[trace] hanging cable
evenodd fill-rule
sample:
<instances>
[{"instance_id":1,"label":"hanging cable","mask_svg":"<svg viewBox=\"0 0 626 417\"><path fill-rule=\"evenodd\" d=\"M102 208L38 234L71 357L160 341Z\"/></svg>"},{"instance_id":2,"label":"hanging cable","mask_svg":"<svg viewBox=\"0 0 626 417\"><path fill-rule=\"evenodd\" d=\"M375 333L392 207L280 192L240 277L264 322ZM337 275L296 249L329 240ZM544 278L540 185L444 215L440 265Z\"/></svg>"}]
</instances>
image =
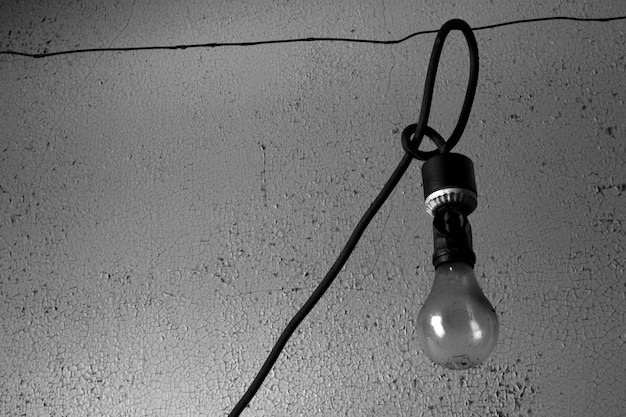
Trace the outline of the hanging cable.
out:
<instances>
[{"instance_id":1,"label":"hanging cable","mask_svg":"<svg viewBox=\"0 0 626 417\"><path fill-rule=\"evenodd\" d=\"M332 283L348 259L370 222L389 196L408 168L413 158L409 155L405 155L385 185L358 223L337 259L313 293L284 329L257 375L245 393L229 415L229 417L239 416L258 390L282 351L288 340L302 321L309 313L321 298Z\"/></svg>"},{"instance_id":2,"label":"hanging cable","mask_svg":"<svg viewBox=\"0 0 626 417\"><path fill-rule=\"evenodd\" d=\"M353 251L362 235L371 221L387 199L406 171L414 158L424 160L440 153L449 152L457 143L464 129L468 119L476 89L478 73L478 55L476 41L469 25L462 20L454 19L444 24L438 33L432 52L427 74L421 110L418 122L405 128L402 134L402 143L406 153L378 195L371 204L356 226L338 257L316 289L290 321L279 337L264 363L249 387L230 413L228 417L237 417L248 405L266 378L292 334L321 298L337 276ZM437 68L446 36L452 30L461 30L466 37L470 52L470 77L462 109L456 127L447 142L432 128L427 125L432 99ZM429 137L438 146L438 151L424 152L418 149L424 136Z\"/></svg>"}]
</instances>

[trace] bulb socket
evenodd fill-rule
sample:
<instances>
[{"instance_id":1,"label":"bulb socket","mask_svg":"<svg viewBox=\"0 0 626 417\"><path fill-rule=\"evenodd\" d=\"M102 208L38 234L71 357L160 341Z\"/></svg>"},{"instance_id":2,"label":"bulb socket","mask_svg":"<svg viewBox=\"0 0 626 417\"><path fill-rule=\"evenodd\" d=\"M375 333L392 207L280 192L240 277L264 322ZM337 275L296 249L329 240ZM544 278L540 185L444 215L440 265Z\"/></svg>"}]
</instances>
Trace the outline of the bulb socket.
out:
<instances>
[{"instance_id":1,"label":"bulb socket","mask_svg":"<svg viewBox=\"0 0 626 417\"><path fill-rule=\"evenodd\" d=\"M477 196L474 170L472 161L466 156L456 153L443 153L428 159L422 166L422 173L424 194L426 210L432 216L443 206L450 204L457 206L466 216L474 211L477 205Z\"/></svg>"},{"instance_id":2,"label":"bulb socket","mask_svg":"<svg viewBox=\"0 0 626 417\"><path fill-rule=\"evenodd\" d=\"M472 244L472 236L470 223L461 206L447 205L437 211L434 216L433 225L434 243L433 264L436 268L443 263L448 262L464 262L473 267L476 259Z\"/></svg>"}]
</instances>

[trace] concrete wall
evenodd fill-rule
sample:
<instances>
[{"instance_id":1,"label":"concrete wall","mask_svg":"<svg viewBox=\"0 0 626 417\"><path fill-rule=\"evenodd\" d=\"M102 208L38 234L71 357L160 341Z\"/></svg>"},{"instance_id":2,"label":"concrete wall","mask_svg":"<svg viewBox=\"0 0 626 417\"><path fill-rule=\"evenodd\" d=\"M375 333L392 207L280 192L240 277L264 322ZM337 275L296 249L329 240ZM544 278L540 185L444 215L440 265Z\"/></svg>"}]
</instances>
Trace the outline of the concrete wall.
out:
<instances>
[{"instance_id":1,"label":"concrete wall","mask_svg":"<svg viewBox=\"0 0 626 417\"><path fill-rule=\"evenodd\" d=\"M223 416L234 405L257 371L280 331L322 278L357 221L403 155L398 133L417 118L433 34L392 46L338 42L299 43L238 47L126 52L92 52L37 59L0 54L0 415L23 416ZM626 402L625 202L626 38L623 21L605 23L552 21L477 31L482 71L472 115L457 150L475 160L480 206L472 217L479 281L500 314L501 340L485 366L460 373L433 366L423 355L415 337L415 317L432 284L430 220L422 208L420 165L415 162L368 230L344 271L295 335L245 415L256 416L623 416ZM418 30L439 28L448 18L461 17L475 27L517 19L560 15L599 17L626 15L623 1L488 2L390 1L104 1L4 2L0 6L0 48L41 53L71 49L235 42L321 36L396 40ZM451 35L444 51L430 124L447 136L456 120L467 80L467 51L460 35Z\"/></svg>"}]
</instances>

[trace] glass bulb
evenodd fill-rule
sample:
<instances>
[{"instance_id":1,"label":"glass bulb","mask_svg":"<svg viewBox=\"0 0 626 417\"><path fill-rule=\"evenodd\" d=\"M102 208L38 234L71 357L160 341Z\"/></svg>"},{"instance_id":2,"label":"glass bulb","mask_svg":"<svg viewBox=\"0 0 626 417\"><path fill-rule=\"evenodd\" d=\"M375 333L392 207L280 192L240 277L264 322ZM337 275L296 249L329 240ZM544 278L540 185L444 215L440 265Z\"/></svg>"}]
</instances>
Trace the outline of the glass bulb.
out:
<instances>
[{"instance_id":1,"label":"glass bulb","mask_svg":"<svg viewBox=\"0 0 626 417\"><path fill-rule=\"evenodd\" d=\"M495 347L499 331L498 318L494 308L485 296L479 286L472 267L465 262L446 262L437 267L432 289L418 315L417 322L418 339L426 355L433 361L447 368L456 370L474 367L483 363Z\"/></svg>"}]
</instances>

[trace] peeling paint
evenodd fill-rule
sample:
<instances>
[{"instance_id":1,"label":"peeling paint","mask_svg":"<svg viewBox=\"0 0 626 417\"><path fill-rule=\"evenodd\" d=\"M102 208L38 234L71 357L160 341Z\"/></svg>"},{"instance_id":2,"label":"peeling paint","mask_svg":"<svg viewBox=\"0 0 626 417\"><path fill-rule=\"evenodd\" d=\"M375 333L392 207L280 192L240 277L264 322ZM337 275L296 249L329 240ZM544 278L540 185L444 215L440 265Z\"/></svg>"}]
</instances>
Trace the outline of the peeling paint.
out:
<instances>
[{"instance_id":1,"label":"peeling paint","mask_svg":"<svg viewBox=\"0 0 626 417\"><path fill-rule=\"evenodd\" d=\"M31 60L3 55L0 59L0 348L0 416L225 416L255 375L280 331L320 281L351 231L402 155L398 133L416 118L432 35L393 46L328 43L265 45L247 48L100 53ZM502 328L497 350L483 367L457 373L435 366L422 354L415 335L415 317L432 283L430 220L421 208L421 181L416 163L371 225L334 285L295 334L246 414L250 416L622 416L626 403L622 387L626 385L626 297L624 249L625 175L623 33L611 24L557 22L513 26L477 33L481 60L481 81L466 133L457 148L476 162L480 204L473 218L478 275L488 299L495 300ZM462 17L477 26L501 21L502 16L526 16L526 6L479 1L470 3L317 1L309 2L172 2L20 3L0 5L0 48L41 52L75 48L285 39L312 36L395 38L418 30L435 28L450 17ZM444 129L456 119L466 77L466 57L453 42L438 77L432 123ZM622 3L547 2L534 5L536 15L614 16Z\"/></svg>"}]
</instances>

